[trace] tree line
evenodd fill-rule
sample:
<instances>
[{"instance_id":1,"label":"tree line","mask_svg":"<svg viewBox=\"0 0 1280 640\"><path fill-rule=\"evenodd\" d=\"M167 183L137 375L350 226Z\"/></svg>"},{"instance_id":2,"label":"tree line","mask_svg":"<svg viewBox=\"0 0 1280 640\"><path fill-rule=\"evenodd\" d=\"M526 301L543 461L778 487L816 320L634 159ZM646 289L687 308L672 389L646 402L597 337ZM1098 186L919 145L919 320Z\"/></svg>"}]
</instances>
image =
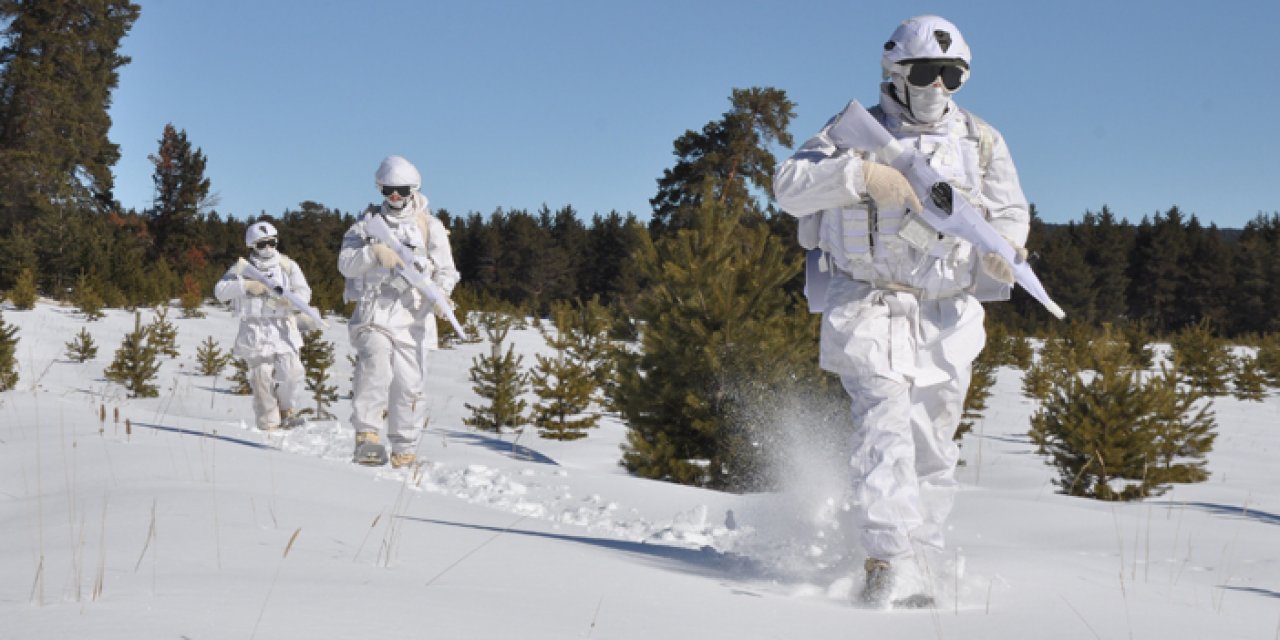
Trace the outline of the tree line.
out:
<instances>
[{"instance_id":1,"label":"tree line","mask_svg":"<svg viewBox=\"0 0 1280 640\"><path fill-rule=\"evenodd\" d=\"M1280 331L1280 250L1280 213L1258 214L1241 229L1220 229L1174 207L1132 223L1103 206L1100 212L1086 212L1081 219L1062 225L1049 225L1035 218L1028 243L1032 264L1053 298L1067 311L1068 317L1092 324L1140 323L1159 336L1206 321L1217 335L1233 337ZM1033 300L1019 291L1011 304L988 307L1001 323L1030 331L1043 330L1050 320Z\"/></svg>"}]
</instances>

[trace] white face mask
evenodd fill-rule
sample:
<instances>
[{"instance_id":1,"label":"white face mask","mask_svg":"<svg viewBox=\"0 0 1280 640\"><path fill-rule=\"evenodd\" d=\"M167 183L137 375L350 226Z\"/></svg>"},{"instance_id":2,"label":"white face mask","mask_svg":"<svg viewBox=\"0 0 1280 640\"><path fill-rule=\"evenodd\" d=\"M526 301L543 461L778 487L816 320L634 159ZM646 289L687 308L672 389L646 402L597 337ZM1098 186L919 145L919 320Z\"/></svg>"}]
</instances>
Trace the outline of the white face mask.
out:
<instances>
[{"instance_id":1,"label":"white face mask","mask_svg":"<svg viewBox=\"0 0 1280 640\"><path fill-rule=\"evenodd\" d=\"M939 86L922 87L908 86L907 88L909 99L908 103L913 117L923 124L932 124L940 121L949 106L951 93Z\"/></svg>"},{"instance_id":2,"label":"white face mask","mask_svg":"<svg viewBox=\"0 0 1280 640\"><path fill-rule=\"evenodd\" d=\"M270 262L276 258L278 254L276 247L269 247L261 249L253 248L252 253L253 257L258 261L264 263Z\"/></svg>"}]
</instances>

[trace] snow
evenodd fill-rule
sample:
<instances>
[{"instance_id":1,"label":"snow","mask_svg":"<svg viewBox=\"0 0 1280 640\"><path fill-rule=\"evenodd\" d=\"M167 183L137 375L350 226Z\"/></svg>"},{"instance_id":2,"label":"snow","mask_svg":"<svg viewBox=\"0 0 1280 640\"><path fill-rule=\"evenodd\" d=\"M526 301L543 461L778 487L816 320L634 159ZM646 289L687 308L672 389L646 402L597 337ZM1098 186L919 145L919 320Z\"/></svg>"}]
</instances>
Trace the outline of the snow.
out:
<instances>
[{"instance_id":1,"label":"snow","mask_svg":"<svg viewBox=\"0 0 1280 640\"><path fill-rule=\"evenodd\" d=\"M341 418L272 438L252 429L250 399L225 393L228 382L195 374L194 350L208 335L229 348L237 322L227 311L210 307L204 319L172 318L182 356L163 360L158 399L131 399L101 376L134 316L118 309L89 324L74 310L43 302L30 312L5 308L3 318L19 327L19 388L0 394L0 638L550 638L1163 638L1280 638L1280 427L1280 397L1256 403L1217 399L1218 438L1209 459L1210 479L1143 502L1111 504L1059 496L1050 483L1053 474L1025 435L1033 405L1019 393L1020 371L1001 369L987 416L963 442L962 490L951 518L948 551L906 570L908 580L928 581L940 598L937 610L884 613L850 605L862 564L850 541L839 456L784 410L775 426L792 434L779 455L795 463L791 486L772 494L733 495L631 477L616 464L626 428L611 416L585 440L566 442L478 433L463 426L464 404L477 402L466 376L472 358L489 348L473 344L433 353L431 422L419 450L427 462L419 473L350 465L348 339L340 321L326 330L338 353L333 375L345 397L332 409ZM99 356L83 365L65 360L64 346L83 325L99 344ZM544 345L533 328L511 332L527 367Z\"/></svg>"}]
</instances>

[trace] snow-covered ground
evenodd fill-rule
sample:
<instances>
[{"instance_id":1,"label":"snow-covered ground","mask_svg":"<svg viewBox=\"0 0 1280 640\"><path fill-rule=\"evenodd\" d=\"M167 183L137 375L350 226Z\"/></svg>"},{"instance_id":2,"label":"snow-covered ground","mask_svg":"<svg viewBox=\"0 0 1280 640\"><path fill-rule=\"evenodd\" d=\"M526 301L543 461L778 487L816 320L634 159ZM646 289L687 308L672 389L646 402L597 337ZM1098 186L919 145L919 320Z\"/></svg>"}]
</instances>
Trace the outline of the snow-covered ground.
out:
<instances>
[{"instance_id":1,"label":"snow-covered ground","mask_svg":"<svg viewBox=\"0 0 1280 640\"><path fill-rule=\"evenodd\" d=\"M794 435L778 456L793 465L788 489L775 494L731 495L630 477L616 465L625 428L610 417L585 440L563 443L525 436L497 438L463 427L464 403L476 403L466 373L480 343L433 354L431 424L419 451L428 462L418 473L350 465L348 345L344 324L333 322L326 337L337 346L338 420L271 438L253 430L249 397L225 394L228 382L195 374L195 347L209 335L228 348L238 325L227 311L210 308L206 319L176 319L182 356L164 360L158 398L131 400L101 375L134 317L116 309L92 324L72 309L42 303L33 311L4 310L4 320L20 327L20 384L0 397L0 639L59 638L645 638L1280 638L1280 397L1256 403L1217 399L1218 441L1209 461L1212 478L1145 502L1110 504L1060 496L1049 483L1053 474L1025 436L1032 405L1019 394L1020 371L1003 369L986 418L963 443L965 463L947 553L916 566L912 578L931 580L941 607L923 612L880 612L850 606L861 559L849 551L839 458L781 411L775 427ZM84 325L99 344L99 357L82 365L65 360L64 345ZM512 333L528 367L543 341L533 329Z\"/></svg>"}]
</instances>

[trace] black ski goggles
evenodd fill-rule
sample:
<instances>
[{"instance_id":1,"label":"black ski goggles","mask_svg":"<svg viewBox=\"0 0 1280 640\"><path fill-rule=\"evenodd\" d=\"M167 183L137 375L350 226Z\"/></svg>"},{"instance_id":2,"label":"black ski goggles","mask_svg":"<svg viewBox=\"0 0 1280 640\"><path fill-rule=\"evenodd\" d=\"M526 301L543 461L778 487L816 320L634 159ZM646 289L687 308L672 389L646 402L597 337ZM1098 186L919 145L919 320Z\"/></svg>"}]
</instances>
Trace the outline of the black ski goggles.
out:
<instances>
[{"instance_id":1,"label":"black ski goggles","mask_svg":"<svg viewBox=\"0 0 1280 640\"><path fill-rule=\"evenodd\" d=\"M258 241L254 244L255 248L260 249L273 248L277 247L278 242L276 238L266 238Z\"/></svg>"},{"instance_id":2,"label":"black ski goggles","mask_svg":"<svg viewBox=\"0 0 1280 640\"><path fill-rule=\"evenodd\" d=\"M389 197L393 194L397 194L405 198L409 197L412 187L410 186L381 186L381 192L384 197Z\"/></svg>"},{"instance_id":3,"label":"black ski goggles","mask_svg":"<svg viewBox=\"0 0 1280 640\"><path fill-rule=\"evenodd\" d=\"M941 77L943 85L948 91L955 91L961 87L968 75L968 68L961 63L949 61L923 61L899 63L906 68L906 79L909 84L916 87L927 87L932 85L937 78Z\"/></svg>"}]
</instances>

